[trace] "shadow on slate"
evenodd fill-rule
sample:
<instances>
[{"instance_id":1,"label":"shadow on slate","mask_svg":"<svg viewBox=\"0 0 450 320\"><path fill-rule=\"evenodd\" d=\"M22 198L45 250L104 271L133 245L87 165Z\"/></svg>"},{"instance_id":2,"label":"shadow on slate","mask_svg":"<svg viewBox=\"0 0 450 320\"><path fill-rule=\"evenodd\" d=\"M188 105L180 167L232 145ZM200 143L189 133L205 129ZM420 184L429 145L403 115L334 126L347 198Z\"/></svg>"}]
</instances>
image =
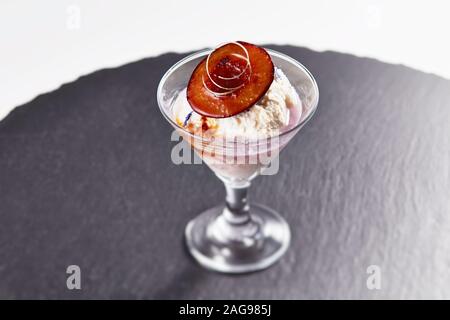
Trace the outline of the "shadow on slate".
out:
<instances>
[{"instance_id":1,"label":"shadow on slate","mask_svg":"<svg viewBox=\"0 0 450 320\"><path fill-rule=\"evenodd\" d=\"M300 60L316 76L320 89L319 109L313 119L293 140L281 155L281 171L275 176L257 178L252 189L252 200L268 204L282 213L290 223L293 235L290 250L279 263L266 271L240 276L229 276L202 270L186 254L182 237L186 223L199 212L223 200L224 192L220 183L205 166L177 166L171 163L170 152L175 143L170 141L171 128L159 113L156 101L156 88L164 72L184 55L170 53L90 74L17 108L0 123L0 298L144 298L173 299L220 298L293 299L316 298L450 298L450 168L450 81L404 67L332 52L320 53L292 46L269 46ZM82 272L82 290L66 289L66 266L78 264ZM367 268L371 265L381 267L381 290L367 290Z\"/></svg>"}]
</instances>

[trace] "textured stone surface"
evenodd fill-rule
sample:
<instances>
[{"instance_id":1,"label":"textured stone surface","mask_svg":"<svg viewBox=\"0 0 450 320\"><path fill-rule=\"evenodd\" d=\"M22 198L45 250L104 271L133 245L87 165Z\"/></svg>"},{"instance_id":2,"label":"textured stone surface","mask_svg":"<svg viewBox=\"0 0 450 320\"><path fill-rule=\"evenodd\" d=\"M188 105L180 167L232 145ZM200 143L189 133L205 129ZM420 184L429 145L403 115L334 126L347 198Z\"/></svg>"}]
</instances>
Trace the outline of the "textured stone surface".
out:
<instances>
[{"instance_id":1,"label":"textured stone surface","mask_svg":"<svg viewBox=\"0 0 450 320\"><path fill-rule=\"evenodd\" d=\"M267 204L280 211L292 226L293 236L290 250L279 263L266 271L240 276L229 276L206 271L196 265L186 254L182 239L185 224L199 212L223 200L224 192L220 183L205 166L177 166L171 163L170 127L159 113L156 101L156 88L162 74L183 55L169 54L132 63L119 68L95 72L16 109L0 123L0 298L250 298L450 298L450 81L403 67L331 52L317 53L306 49L286 46L273 48L292 56L306 65L317 78L321 93L318 113L281 154L281 169L277 176L257 178L251 192L252 200ZM82 271L82 291L66 290L66 266L78 264ZM366 268L373 264L381 266L382 289L371 291L366 288Z\"/></svg>"}]
</instances>

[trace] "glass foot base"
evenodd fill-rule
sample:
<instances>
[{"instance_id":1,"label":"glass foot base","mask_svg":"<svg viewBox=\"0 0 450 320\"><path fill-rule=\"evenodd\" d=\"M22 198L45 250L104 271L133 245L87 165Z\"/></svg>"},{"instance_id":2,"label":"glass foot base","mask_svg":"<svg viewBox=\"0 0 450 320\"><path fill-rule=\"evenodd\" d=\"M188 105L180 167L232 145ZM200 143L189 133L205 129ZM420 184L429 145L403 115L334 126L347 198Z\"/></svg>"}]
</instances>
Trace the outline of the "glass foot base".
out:
<instances>
[{"instance_id":1,"label":"glass foot base","mask_svg":"<svg viewBox=\"0 0 450 320\"><path fill-rule=\"evenodd\" d=\"M227 273L245 273L265 269L278 261L288 248L290 241L290 230L288 224L279 214L267 207L251 203L250 211L251 219L243 221L230 221L223 206L215 207L207 210L189 222L185 231L187 247L192 256L203 266L212 270Z\"/></svg>"}]
</instances>

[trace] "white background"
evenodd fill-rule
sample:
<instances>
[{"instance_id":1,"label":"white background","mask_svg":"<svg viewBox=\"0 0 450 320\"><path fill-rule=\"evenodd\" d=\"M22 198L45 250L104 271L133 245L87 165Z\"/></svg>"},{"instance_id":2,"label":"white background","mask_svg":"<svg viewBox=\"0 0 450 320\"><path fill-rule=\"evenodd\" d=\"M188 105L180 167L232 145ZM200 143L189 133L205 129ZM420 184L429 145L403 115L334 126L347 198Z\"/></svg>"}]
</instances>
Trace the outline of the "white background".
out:
<instances>
[{"instance_id":1,"label":"white background","mask_svg":"<svg viewBox=\"0 0 450 320\"><path fill-rule=\"evenodd\" d=\"M422 70L450 78L450 1L442 0L413 1L399 0L311 0L307 1L267 0L252 1L240 0L186 0L182 1L164 0L151 1L47 0L34 1L14 0L0 0L0 119L4 117L12 108L78 77L103 67L113 67L145 57L152 56L168 51L180 52L194 50L232 40L244 40L259 44L270 43L306 46L316 50L333 50L376 58L387 62L400 63Z\"/></svg>"}]
</instances>

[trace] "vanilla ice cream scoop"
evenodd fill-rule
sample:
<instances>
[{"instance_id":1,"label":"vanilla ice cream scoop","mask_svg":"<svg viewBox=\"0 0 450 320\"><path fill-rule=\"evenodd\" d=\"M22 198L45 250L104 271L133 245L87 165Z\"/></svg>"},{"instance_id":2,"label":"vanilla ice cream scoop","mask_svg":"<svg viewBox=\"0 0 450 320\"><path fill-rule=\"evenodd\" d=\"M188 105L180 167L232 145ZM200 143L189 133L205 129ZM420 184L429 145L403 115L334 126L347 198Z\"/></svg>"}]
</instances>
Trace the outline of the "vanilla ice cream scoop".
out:
<instances>
[{"instance_id":1,"label":"vanilla ice cream scoop","mask_svg":"<svg viewBox=\"0 0 450 320\"><path fill-rule=\"evenodd\" d=\"M275 68L275 75L274 80L265 95L254 105L247 110L231 117L225 118L209 118L201 116L192 110L186 98L186 92L185 90L179 94L173 106L173 114L176 121L180 126L184 126L196 133L207 128L209 133L218 137L243 137L252 139L257 138L265 138L277 135L289 124L293 111L295 111L296 118L300 118L302 108L301 101L297 93L283 72L279 68Z\"/></svg>"}]
</instances>

